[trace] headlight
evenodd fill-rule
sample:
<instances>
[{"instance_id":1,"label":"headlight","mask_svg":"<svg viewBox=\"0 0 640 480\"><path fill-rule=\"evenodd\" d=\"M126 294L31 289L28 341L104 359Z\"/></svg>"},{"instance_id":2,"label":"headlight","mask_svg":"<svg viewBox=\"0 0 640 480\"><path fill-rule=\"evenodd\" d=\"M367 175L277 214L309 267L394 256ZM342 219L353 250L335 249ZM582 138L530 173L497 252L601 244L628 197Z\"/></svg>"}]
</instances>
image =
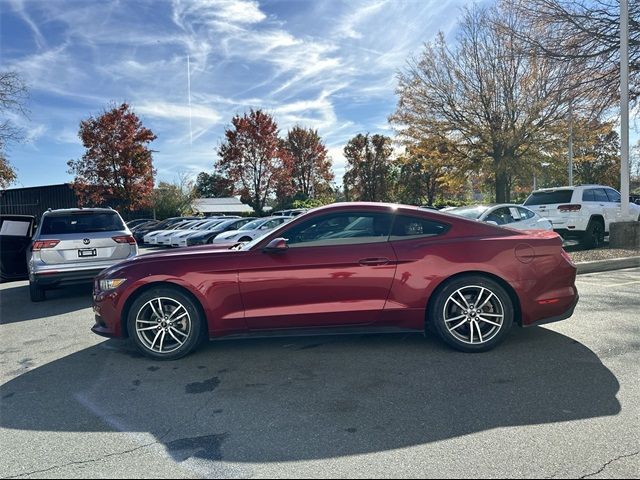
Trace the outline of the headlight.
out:
<instances>
[{"instance_id":1,"label":"headlight","mask_svg":"<svg viewBox=\"0 0 640 480\"><path fill-rule=\"evenodd\" d=\"M126 279L102 279L104 280L100 280L99 285L100 291L107 291L115 289L125 282Z\"/></svg>"}]
</instances>

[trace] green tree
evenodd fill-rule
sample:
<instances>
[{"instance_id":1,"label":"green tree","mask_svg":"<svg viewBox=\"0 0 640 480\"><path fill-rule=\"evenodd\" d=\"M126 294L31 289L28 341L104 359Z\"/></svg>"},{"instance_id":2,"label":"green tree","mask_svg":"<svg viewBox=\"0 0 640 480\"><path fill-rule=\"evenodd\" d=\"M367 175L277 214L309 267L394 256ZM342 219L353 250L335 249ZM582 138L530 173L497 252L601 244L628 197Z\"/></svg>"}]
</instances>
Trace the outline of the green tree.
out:
<instances>
[{"instance_id":1,"label":"green tree","mask_svg":"<svg viewBox=\"0 0 640 480\"><path fill-rule=\"evenodd\" d=\"M398 180L396 190L397 200L402 203L418 205L426 204L431 205L439 198L457 196L467 179L467 173L469 165L465 162L466 158L461 155L458 147L449 139L445 137L427 137L419 142L407 146L404 154L395 161L398 172Z\"/></svg>"},{"instance_id":2,"label":"green tree","mask_svg":"<svg viewBox=\"0 0 640 480\"><path fill-rule=\"evenodd\" d=\"M368 201L389 201L392 192L394 171L391 156L393 151L391 138L383 135L358 134L350 140L344 148L344 154L347 161L347 167L343 178L345 198L349 201L353 200Z\"/></svg>"},{"instance_id":3,"label":"green tree","mask_svg":"<svg viewBox=\"0 0 640 480\"><path fill-rule=\"evenodd\" d=\"M234 195L234 181L216 173L209 174L206 172L200 172L197 177L195 187L195 193L197 197L204 198L216 198L229 197Z\"/></svg>"},{"instance_id":4,"label":"green tree","mask_svg":"<svg viewBox=\"0 0 640 480\"><path fill-rule=\"evenodd\" d=\"M153 206L156 218L161 219L184 215L192 213L192 203L196 195L192 184L183 173L172 183L161 181L153 193Z\"/></svg>"}]
</instances>

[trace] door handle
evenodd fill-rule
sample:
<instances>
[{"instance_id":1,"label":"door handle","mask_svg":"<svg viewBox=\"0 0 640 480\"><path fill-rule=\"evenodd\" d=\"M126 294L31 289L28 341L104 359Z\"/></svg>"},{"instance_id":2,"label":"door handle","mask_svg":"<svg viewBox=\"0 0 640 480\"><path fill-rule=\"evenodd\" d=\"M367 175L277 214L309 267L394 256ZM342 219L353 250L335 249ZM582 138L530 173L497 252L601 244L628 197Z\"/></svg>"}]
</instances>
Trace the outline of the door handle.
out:
<instances>
[{"instance_id":1,"label":"door handle","mask_svg":"<svg viewBox=\"0 0 640 480\"><path fill-rule=\"evenodd\" d=\"M364 259L359 260L359 264L363 266L372 266L385 265L391 262L388 258L366 258Z\"/></svg>"}]
</instances>

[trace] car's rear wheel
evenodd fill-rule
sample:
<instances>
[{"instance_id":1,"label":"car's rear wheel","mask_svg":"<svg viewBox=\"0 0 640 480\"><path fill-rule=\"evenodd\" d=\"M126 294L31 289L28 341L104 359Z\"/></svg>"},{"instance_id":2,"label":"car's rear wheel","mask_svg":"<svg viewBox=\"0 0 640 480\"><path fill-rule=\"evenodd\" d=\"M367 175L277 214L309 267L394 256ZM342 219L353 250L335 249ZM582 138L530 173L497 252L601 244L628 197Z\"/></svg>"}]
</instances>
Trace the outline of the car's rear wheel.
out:
<instances>
[{"instance_id":1,"label":"car's rear wheel","mask_svg":"<svg viewBox=\"0 0 640 480\"><path fill-rule=\"evenodd\" d=\"M239 239L239 242L248 242L252 241L252 238L250 237L243 237Z\"/></svg>"},{"instance_id":2,"label":"car's rear wheel","mask_svg":"<svg viewBox=\"0 0 640 480\"><path fill-rule=\"evenodd\" d=\"M178 289L170 287L158 287L143 293L133 302L128 315L128 331L136 346L145 356L160 360L174 360L185 356L195 350L203 337L205 321L198 306L192 298Z\"/></svg>"},{"instance_id":3,"label":"car's rear wheel","mask_svg":"<svg viewBox=\"0 0 640 480\"><path fill-rule=\"evenodd\" d=\"M589 223L585 232L581 240L581 244L586 248L596 248L601 247L604 243L604 239L605 233L604 228L604 224L601 220L597 219L592 219Z\"/></svg>"},{"instance_id":4,"label":"car's rear wheel","mask_svg":"<svg viewBox=\"0 0 640 480\"><path fill-rule=\"evenodd\" d=\"M44 300L45 300L45 289L40 286L32 282L29 283L29 288L30 300L33 302L40 302Z\"/></svg>"},{"instance_id":5,"label":"car's rear wheel","mask_svg":"<svg viewBox=\"0 0 640 480\"><path fill-rule=\"evenodd\" d=\"M493 280L486 277L476 275L461 277L449 282L436 293L435 301L431 305L428 319L433 328L444 341L455 349L465 352L482 352L490 350L502 342L512 327L514 319L514 308L512 300L503 287Z\"/></svg>"}]
</instances>

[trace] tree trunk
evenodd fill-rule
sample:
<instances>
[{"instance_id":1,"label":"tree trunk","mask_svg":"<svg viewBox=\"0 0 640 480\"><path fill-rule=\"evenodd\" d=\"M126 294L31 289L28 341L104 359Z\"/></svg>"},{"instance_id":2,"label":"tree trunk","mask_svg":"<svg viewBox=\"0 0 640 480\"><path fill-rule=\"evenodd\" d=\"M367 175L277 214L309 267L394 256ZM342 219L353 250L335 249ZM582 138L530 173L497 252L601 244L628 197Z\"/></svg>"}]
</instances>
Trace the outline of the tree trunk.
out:
<instances>
[{"instance_id":1,"label":"tree trunk","mask_svg":"<svg viewBox=\"0 0 640 480\"><path fill-rule=\"evenodd\" d=\"M504 172L500 172L498 168L495 174L495 199L496 203L508 203L508 183L507 174Z\"/></svg>"}]
</instances>

